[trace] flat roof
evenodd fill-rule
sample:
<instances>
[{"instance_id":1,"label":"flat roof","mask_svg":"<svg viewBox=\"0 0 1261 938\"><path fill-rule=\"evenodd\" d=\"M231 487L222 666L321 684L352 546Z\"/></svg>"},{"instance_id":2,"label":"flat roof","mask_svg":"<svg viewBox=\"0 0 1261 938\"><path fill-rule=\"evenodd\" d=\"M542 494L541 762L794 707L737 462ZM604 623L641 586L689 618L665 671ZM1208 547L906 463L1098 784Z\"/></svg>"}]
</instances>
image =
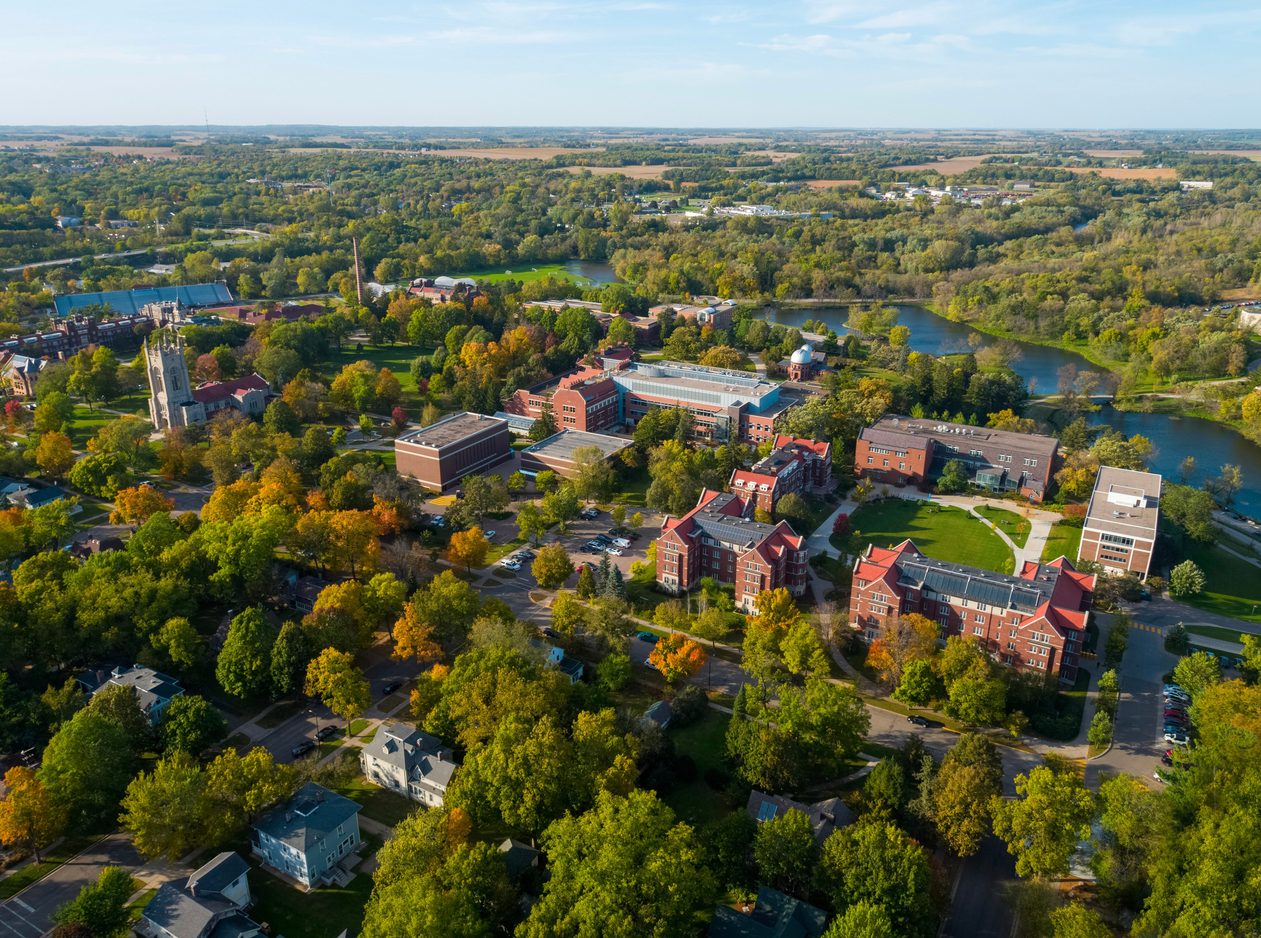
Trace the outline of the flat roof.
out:
<instances>
[{"instance_id":1,"label":"flat roof","mask_svg":"<svg viewBox=\"0 0 1261 938\"><path fill-rule=\"evenodd\" d=\"M1101 465L1087 510L1085 527L1122 536L1154 539L1158 524L1162 477L1158 474Z\"/></svg>"},{"instance_id":2,"label":"flat roof","mask_svg":"<svg viewBox=\"0 0 1261 938\"><path fill-rule=\"evenodd\" d=\"M495 426L507 426L507 422L499 418L468 412L461 412L449 416L429 426L403 434L397 438L396 442L438 449L460 442L472 435Z\"/></svg>"},{"instance_id":3,"label":"flat roof","mask_svg":"<svg viewBox=\"0 0 1261 938\"><path fill-rule=\"evenodd\" d=\"M887 434L897 434L954 444L972 443L1005 446L1015 452L1050 457L1056 450L1059 442L1055 438L1040 434L1022 433L921 418L891 415L883 417L859 435L862 439L890 446L895 438Z\"/></svg>"},{"instance_id":4,"label":"flat roof","mask_svg":"<svg viewBox=\"0 0 1261 938\"><path fill-rule=\"evenodd\" d=\"M594 447L600 449L605 459L625 449L632 444L632 440L620 437L571 429L564 429L522 450L521 455L530 454L565 461L572 461L575 452L581 448Z\"/></svg>"},{"instance_id":5,"label":"flat roof","mask_svg":"<svg viewBox=\"0 0 1261 938\"><path fill-rule=\"evenodd\" d=\"M221 281L212 283L73 294L63 294L53 297L57 316L64 316L81 307L93 305L107 306L125 314L138 314L142 307L150 303L176 301L185 306L208 306L232 302L233 298L225 283Z\"/></svg>"}]
</instances>

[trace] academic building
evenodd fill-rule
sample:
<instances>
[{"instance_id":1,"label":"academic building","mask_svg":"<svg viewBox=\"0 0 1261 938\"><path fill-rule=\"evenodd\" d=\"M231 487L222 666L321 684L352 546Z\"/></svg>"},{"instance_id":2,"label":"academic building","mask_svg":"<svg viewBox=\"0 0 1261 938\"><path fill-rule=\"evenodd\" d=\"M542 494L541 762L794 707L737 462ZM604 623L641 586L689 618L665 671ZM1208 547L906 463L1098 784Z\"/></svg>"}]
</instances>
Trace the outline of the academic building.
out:
<instances>
[{"instance_id":1,"label":"academic building","mask_svg":"<svg viewBox=\"0 0 1261 938\"><path fill-rule=\"evenodd\" d=\"M1058 445L1056 438L1037 434L1027 434L904 416L887 416L862 431L856 443L854 472L856 477L900 485L920 483L938 478L948 461L957 460L963 464L971 481L978 486L996 492L1017 492L1031 501L1040 502L1045 498L1051 481Z\"/></svg>"},{"instance_id":2,"label":"academic building","mask_svg":"<svg viewBox=\"0 0 1261 938\"><path fill-rule=\"evenodd\" d=\"M435 491L442 491L452 486L465 475L484 472L510 457L510 431L506 421L481 414L463 412L451 415L427 427L405 433L395 440L396 467L399 474L413 478L426 488Z\"/></svg>"},{"instance_id":3,"label":"academic building","mask_svg":"<svg viewBox=\"0 0 1261 938\"><path fill-rule=\"evenodd\" d=\"M1046 564L1027 562L1016 575L1001 574L929 558L920 553L911 540L889 549L870 546L853 569L849 621L867 642L879 638L884 628L902 614L917 613L939 623L941 638L956 635L974 638L994 659L1019 670L1057 676L1061 682L1072 683L1076 677L1096 579L1094 575L1078 572L1064 556Z\"/></svg>"},{"instance_id":4,"label":"academic building","mask_svg":"<svg viewBox=\"0 0 1261 938\"><path fill-rule=\"evenodd\" d=\"M711 577L723 584L734 586L736 607L747 613L753 611L757 595L765 590L787 588L796 597L803 593L808 582L807 557L804 538L796 535L787 523L767 524L751 520L752 505L734 494L704 490L695 509L676 519L666 518L657 543L657 582L665 592L677 594L691 590L704 577Z\"/></svg>"},{"instance_id":5,"label":"academic building","mask_svg":"<svg viewBox=\"0 0 1261 938\"><path fill-rule=\"evenodd\" d=\"M1078 553L1078 560L1099 563L1108 573L1119 574L1132 573L1145 580L1148 576L1156 539L1159 520L1162 476L1152 473L1101 465L1088 507Z\"/></svg>"},{"instance_id":6,"label":"academic building","mask_svg":"<svg viewBox=\"0 0 1261 938\"><path fill-rule=\"evenodd\" d=\"M780 498L789 493L821 494L830 490L832 483L832 448L830 443L789 437L781 434L774 438L774 450L748 470L738 469L733 471L729 484L730 491L753 503L754 507L773 514Z\"/></svg>"}]
</instances>

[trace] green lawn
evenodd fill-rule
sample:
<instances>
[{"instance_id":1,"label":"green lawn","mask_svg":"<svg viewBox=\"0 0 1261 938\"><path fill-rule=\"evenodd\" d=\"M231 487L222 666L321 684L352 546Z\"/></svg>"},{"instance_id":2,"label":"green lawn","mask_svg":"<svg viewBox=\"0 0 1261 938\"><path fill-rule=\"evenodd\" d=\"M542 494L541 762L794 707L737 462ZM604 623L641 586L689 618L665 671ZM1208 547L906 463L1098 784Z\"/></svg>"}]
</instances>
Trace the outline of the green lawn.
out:
<instances>
[{"instance_id":1,"label":"green lawn","mask_svg":"<svg viewBox=\"0 0 1261 938\"><path fill-rule=\"evenodd\" d=\"M382 347L367 345L357 349L354 343L346 342L341 349L334 350L322 364L321 368L330 379L347 365L362 360L370 361L376 368L389 368L398 378L403 393L400 404L408 411L410 419L417 419L423 403L417 392L417 386L411 371L412 362L425 352L413 345L394 345Z\"/></svg>"},{"instance_id":2,"label":"green lawn","mask_svg":"<svg viewBox=\"0 0 1261 938\"><path fill-rule=\"evenodd\" d=\"M1204 592L1186 601L1201 609L1240 619L1261 622L1261 569L1223 550L1215 544L1208 545L1188 542L1184 550L1185 557L1194 561L1206 575L1206 587Z\"/></svg>"},{"instance_id":3,"label":"green lawn","mask_svg":"<svg viewBox=\"0 0 1261 938\"><path fill-rule=\"evenodd\" d=\"M987 505L981 505L976 508L977 513L994 523L998 529L1008 536L1018 547L1025 547L1031 528L1029 520L1010 510Z\"/></svg>"},{"instance_id":4,"label":"green lawn","mask_svg":"<svg viewBox=\"0 0 1261 938\"><path fill-rule=\"evenodd\" d=\"M730 715L708 709L700 720L684 728L669 731L677 754L687 754L696 764L697 778L665 794L664 799L672 808L680 819L694 825L700 825L724 816L736 807L742 807L747 794L739 799L739 806L728 801L727 793L714 791L705 781L705 772L713 768L730 774L730 769L724 764L725 740Z\"/></svg>"},{"instance_id":5,"label":"green lawn","mask_svg":"<svg viewBox=\"0 0 1261 938\"><path fill-rule=\"evenodd\" d=\"M67 430L73 446L77 451L86 449L88 441L106 424L118 419L117 415L92 409L83 404L75 404L73 415Z\"/></svg>"},{"instance_id":6,"label":"green lawn","mask_svg":"<svg viewBox=\"0 0 1261 938\"><path fill-rule=\"evenodd\" d=\"M1222 627L1205 625L1189 625L1184 628L1189 635L1197 635L1221 641L1233 642L1242 644L1244 634L1252 633L1243 633L1237 630Z\"/></svg>"},{"instance_id":7,"label":"green lawn","mask_svg":"<svg viewBox=\"0 0 1261 938\"><path fill-rule=\"evenodd\" d=\"M1008 573L1014 571L1014 556L1000 538L981 522L961 509L923 501L892 498L864 505L851 514L850 522L861 543L871 543L881 547L891 547L910 537L921 552L933 558Z\"/></svg>"},{"instance_id":8,"label":"green lawn","mask_svg":"<svg viewBox=\"0 0 1261 938\"><path fill-rule=\"evenodd\" d=\"M371 893L372 877L361 873L345 888L321 888L305 893L291 887L265 870L256 867L249 880L255 903L251 915L255 920L271 927L270 934L282 935L286 938L325 938L345 932L357 934L362 924L364 907Z\"/></svg>"},{"instance_id":9,"label":"green lawn","mask_svg":"<svg viewBox=\"0 0 1261 938\"><path fill-rule=\"evenodd\" d=\"M341 756L342 763L348 763L351 771L338 771L339 777L331 782L332 789L362 805L364 816L392 828L420 807L405 797L372 784L359 773L358 760L351 756Z\"/></svg>"},{"instance_id":10,"label":"green lawn","mask_svg":"<svg viewBox=\"0 0 1261 938\"><path fill-rule=\"evenodd\" d=\"M1071 525L1061 522L1057 522L1052 527L1042 553L1041 561L1048 562L1064 555L1075 562L1078 554L1078 550L1083 527Z\"/></svg>"},{"instance_id":11,"label":"green lawn","mask_svg":"<svg viewBox=\"0 0 1261 938\"><path fill-rule=\"evenodd\" d=\"M550 277L570 280L580 284L595 285L595 281L575 275L566 269L564 264L548 264L534 265L525 263L517 267L501 270L464 272L452 276L458 279L468 278L487 283L497 283L511 280L525 283L544 279Z\"/></svg>"},{"instance_id":12,"label":"green lawn","mask_svg":"<svg viewBox=\"0 0 1261 938\"><path fill-rule=\"evenodd\" d=\"M646 506L646 494L651 482L646 466L633 470L625 470L618 481L618 491L614 496L613 501L618 504L642 508Z\"/></svg>"}]
</instances>

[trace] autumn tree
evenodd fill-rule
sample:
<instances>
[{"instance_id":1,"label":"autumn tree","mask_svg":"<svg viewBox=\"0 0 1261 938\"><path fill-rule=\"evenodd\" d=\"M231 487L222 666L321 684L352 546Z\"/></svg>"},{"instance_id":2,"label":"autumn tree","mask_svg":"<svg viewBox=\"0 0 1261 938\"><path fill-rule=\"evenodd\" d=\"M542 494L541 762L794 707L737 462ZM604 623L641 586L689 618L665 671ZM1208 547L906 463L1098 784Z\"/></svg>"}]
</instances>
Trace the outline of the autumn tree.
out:
<instances>
[{"instance_id":1,"label":"autumn tree","mask_svg":"<svg viewBox=\"0 0 1261 938\"><path fill-rule=\"evenodd\" d=\"M55 480L61 480L75 463L75 457L70 438L62 432L49 431L41 436L34 452L34 461L42 473Z\"/></svg>"},{"instance_id":2,"label":"autumn tree","mask_svg":"<svg viewBox=\"0 0 1261 938\"><path fill-rule=\"evenodd\" d=\"M480 527L475 526L464 531L455 532L450 539L447 552L448 560L454 564L466 566L466 572L471 572L472 566L483 566L489 549L489 543Z\"/></svg>"},{"instance_id":3,"label":"autumn tree","mask_svg":"<svg viewBox=\"0 0 1261 938\"><path fill-rule=\"evenodd\" d=\"M307 695L320 697L328 708L348 722L363 713L371 703L370 686L361 669L356 666L352 655L327 647L308 666L305 688Z\"/></svg>"},{"instance_id":4,"label":"autumn tree","mask_svg":"<svg viewBox=\"0 0 1261 938\"><path fill-rule=\"evenodd\" d=\"M540 585L545 589L555 589L562 585L573 572L573 564L561 543L553 543L540 548L537 556L531 565L531 571Z\"/></svg>"},{"instance_id":5,"label":"autumn tree","mask_svg":"<svg viewBox=\"0 0 1261 938\"><path fill-rule=\"evenodd\" d=\"M667 684L674 685L691 677L704 665L707 655L697 641L676 633L661 638L653 646L648 659L650 664L662 674Z\"/></svg>"},{"instance_id":6,"label":"autumn tree","mask_svg":"<svg viewBox=\"0 0 1261 938\"><path fill-rule=\"evenodd\" d=\"M48 791L32 769L16 765L4 774L5 796L0 802L0 842L10 846L20 846L30 851L36 863L40 862L40 850L61 836L66 826L67 814L64 806L50 797Z\"/></svg>"},{"instance_id":7,"label":"autumn tree","mask_svg":"<svg viewBox=\"0 0 1261 938\"><path fill-rule=\"evenodd\" d=\"M394 643L393 655L397 658L405 660L411 659L423 664L439 660L443 652L441 645L436 641L434 627L428 622L422 620L420 608L414 602L408 602L404 607L401 615L395 624L392 632Z\"/></svg>"},{"instance_id":8,"label":"autumn tree","mask_svg":"<svg viewBox=\"0 0 1261 938\"><path fill-rule=\"evenodd\" d=\"M939 625L916 612L895 617L881 630L880 635L868 646L867 663L878 671L883 682L895 687L900 683L904 669L912 662L931 659L936 654Z\"/></svg>"},{"instance_id":9,"label":"autumn tree","mask_svg":"<svg viewBox=\"0 0 1261 938\"><path fill-rule=\"evenodd\" d=\"M130 488L120 489L114 496L114 508L110 515L110 524L141 524L157 512L171 512L175 505L174 500L163 495L153 486L142 485Z\"/></svg>"}]
</instances>

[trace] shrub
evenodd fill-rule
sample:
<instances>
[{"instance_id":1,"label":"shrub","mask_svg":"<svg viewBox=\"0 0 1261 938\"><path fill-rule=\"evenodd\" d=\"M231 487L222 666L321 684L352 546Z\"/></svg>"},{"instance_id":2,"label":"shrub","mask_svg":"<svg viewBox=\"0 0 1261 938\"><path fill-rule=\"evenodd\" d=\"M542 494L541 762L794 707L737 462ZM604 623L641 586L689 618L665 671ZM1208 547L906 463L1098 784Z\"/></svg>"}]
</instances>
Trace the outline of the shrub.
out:
<instances>
[{"instance_id":1,"label":"shrub","mask_svg":"<svg viewBox=\"0 0 1261 938\"><path fill-rule=\"evenodd\" d=\"M675 697L671 703L672 713L671 725L675 727L682 727L694 723L704 715L708 707L708 699L703 689L698 686L689 684L684 687Z\"/></svg>"}]
</instances>

